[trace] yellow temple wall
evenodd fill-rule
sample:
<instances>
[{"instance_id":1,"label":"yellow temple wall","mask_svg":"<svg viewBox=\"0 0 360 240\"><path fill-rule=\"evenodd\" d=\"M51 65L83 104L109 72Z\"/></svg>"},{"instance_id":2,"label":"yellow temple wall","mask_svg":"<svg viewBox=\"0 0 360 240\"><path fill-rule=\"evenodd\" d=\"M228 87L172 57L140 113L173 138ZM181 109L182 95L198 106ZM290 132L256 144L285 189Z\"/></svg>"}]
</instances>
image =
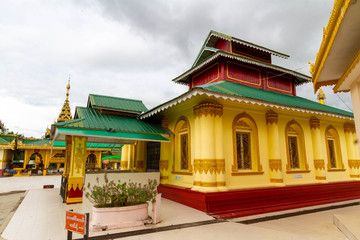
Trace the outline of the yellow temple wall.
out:
<instances>
[{"instance_id":1,"label":"yellow temple wall","mask_svg":"<svg viewBox=\"0 0 360 240\"><path fill-rule=\"evenodd\" d=\"M223 131L223 154L225 161L225 180L227 189L240 189L257 187L278 186L303 184L352 180L360 179L350 177L348 150L344 128L344 123L349 122L353 124L353 121L349 119L342 119L333 117L302 112L291 111L283 109L271 109L279 115L277 123L279 143L271 143L280 150L281 168L280 178L282 182L272 182L270 172L269 156L271 149L268 148L268 126L266 117L266 113L270 108L262 106L222 101L223 109L222 119ZM258 154L261 170L255 174L251 172L246 173L241 171L235 174L231 171L234 160L233 133L233 122L235 117L240 113L245 113L253 119L257 127L258 135ZM192 172L182 172L176 171L174 166L175 158L175 145L174 136L169 146L169 167L170 173L166 183L177 186L190 188L194 186L194 179L195 173L194 160L200 156L195 152L201 150L196 138L200 133L199 127L196 128L193 106L191 108L183 109L166 113L168 120L168 127L173 133L180 117L185 117L189 121L191 137L189 141L190 147L190 153ZM301 128L304 136L303 144L305 149L304 157L309 169L303 169L295 170L287 169L288 161L288 150L286 130L287 124L294 119ZM339 138L341 154L340 154L344 169L329 170L327 166L328 164L327 143L325 132L330 125L337 131ZM317 117L320 123L320 143L321 145L315 154L313 145L317 147L317 143L314 142L312 130L309 122L311 117ZM325 179L321 179L321 177L315 168L314 158L314 154L321 157L326 167L323 172ZM203 139L210 138L214 138L214 132L210 131ZM351 159L359 160L358 150L354 151L354 157ZM207 120L203 123L210 124L211 120ZM354 169L353 174L357 174ZM353 149L357 149L356 145Z\"/></svg>"}]
</instances>

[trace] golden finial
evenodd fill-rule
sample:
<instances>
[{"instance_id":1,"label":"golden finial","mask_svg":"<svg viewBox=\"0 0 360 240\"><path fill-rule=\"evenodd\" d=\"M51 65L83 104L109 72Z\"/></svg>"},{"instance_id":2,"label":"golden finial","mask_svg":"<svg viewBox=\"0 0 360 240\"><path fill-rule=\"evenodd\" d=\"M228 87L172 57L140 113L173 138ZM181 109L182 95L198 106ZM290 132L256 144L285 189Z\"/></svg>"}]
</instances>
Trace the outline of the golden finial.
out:
<instances>
[{"instance_id":1,"label":"golden finial","mask_svg":"<svg viewBox=\"0 0 360 240\"><path fill-rule=\"evenodd\" d=\"M72 119L71 111L68 98L69 97L70 83L70 76L69 74L69 78L67 86L66 100L65 101L60 114L57 120L57 122L64 122Z\"/></svg>"},{"instance_id":2,"label":"golden finial","mask_svg":"<svg viewBox=\"0 0 360 240\"><path fill-rule=\"evenodd\" d=\"M320 88L319 92L317 96L317 97L319 101L319 103L324 104L325 104L325 100L324 102L325 98L326 98L324 93L321 87Z\"/></svg>"},{"instance_id":3,"label":"golden finial","mask_svg":"<svg viewBox=\"0 0 360 240\"><path fill-rule=\"evenodd\" d=\"M310 61L308 61L308 64L310 64L310 72L313 77L314 71L314 63L313 63Z\"/></svg>"}]
</instances>

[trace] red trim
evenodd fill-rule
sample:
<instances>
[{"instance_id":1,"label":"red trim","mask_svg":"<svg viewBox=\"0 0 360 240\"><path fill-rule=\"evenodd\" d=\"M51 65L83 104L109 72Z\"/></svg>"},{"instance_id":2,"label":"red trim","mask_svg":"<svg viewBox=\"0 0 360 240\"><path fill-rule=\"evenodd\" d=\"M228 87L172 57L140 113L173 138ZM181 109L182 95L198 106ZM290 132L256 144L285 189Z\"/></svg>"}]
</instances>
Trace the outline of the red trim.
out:
<instances>
[{"instance_id":1,"label":"red trim","mask_svg":"<svg viewBox=\"0 0 360 240\"><path fill-rule=\"evenodd\" d=\"M355 199L360 199L360 181L348 181L346 182L315 184L292 186L263 188L229 191L225 192L207 193L192 191L189 189L166 185L162 185L158 186L158 190L163 197L183 204L205 212L216 218L232 218L271 212L324 204Z\"/></svg>"}]
</instances>

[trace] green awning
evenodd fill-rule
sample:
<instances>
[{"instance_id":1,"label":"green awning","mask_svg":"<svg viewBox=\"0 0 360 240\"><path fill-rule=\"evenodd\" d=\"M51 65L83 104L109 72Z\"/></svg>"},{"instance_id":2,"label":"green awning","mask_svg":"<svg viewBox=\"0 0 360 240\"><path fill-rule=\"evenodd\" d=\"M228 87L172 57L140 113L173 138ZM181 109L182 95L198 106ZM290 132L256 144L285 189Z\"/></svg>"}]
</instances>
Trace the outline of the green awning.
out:
<instances>
[{"instance_id":1,"label":"green awning","mask_svg":"<svg viewBox=\"0 0 360 240\"><path fill-rule=\"evenodd\" d=\"M60 141L64 141L66 135L84 136L88 137L88 143L103 143L126 144L133 144L137 140L146 141L165 142L169 142L169 140L159 134L140 133L126 132L117 132L101 130L78 129L72 128L65 128L57 127L56 129L55 136L54 140Z\"/></svg>"},{"instance_id":2,"label":"green awning","mask_svg":"<svg viewBox=\"0 0 360 240\"><path fill-rule=\"evenodd\" d=\"M121 155L113 155L111 156L107 156L102 158L102 160L115 159L121 159Z\"/></svg>"}]
</instances>

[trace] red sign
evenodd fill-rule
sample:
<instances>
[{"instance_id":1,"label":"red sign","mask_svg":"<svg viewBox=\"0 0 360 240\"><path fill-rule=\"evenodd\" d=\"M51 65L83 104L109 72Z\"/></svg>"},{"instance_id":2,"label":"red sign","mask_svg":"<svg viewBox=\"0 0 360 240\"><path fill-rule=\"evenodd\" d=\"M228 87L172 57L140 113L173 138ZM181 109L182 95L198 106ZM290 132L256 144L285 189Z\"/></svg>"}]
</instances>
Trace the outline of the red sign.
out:
<instances>
[{"instance_id":1,"label":"red sign","mask_svg":"<svg viewBox=\"0 0 360 240\"><path fill-rule=\"evenodd\" d=\"M66 211L66 218L65 229L69 230L70 231L75 232L79 234L85 235L86 218L86 214L75 213L75 212L70 211Z\"/></svg>"},{"instance_id":2,"label":"red sign","mask_svg":"<svg viewBox=\"0 0 360 240\"><path fill-rule=\"evenodd\" d=\"M107 164L108 162L109 164L109 160L107 159L108 160L103 160L103 163Z\"/></svg>"}]
</instances>

